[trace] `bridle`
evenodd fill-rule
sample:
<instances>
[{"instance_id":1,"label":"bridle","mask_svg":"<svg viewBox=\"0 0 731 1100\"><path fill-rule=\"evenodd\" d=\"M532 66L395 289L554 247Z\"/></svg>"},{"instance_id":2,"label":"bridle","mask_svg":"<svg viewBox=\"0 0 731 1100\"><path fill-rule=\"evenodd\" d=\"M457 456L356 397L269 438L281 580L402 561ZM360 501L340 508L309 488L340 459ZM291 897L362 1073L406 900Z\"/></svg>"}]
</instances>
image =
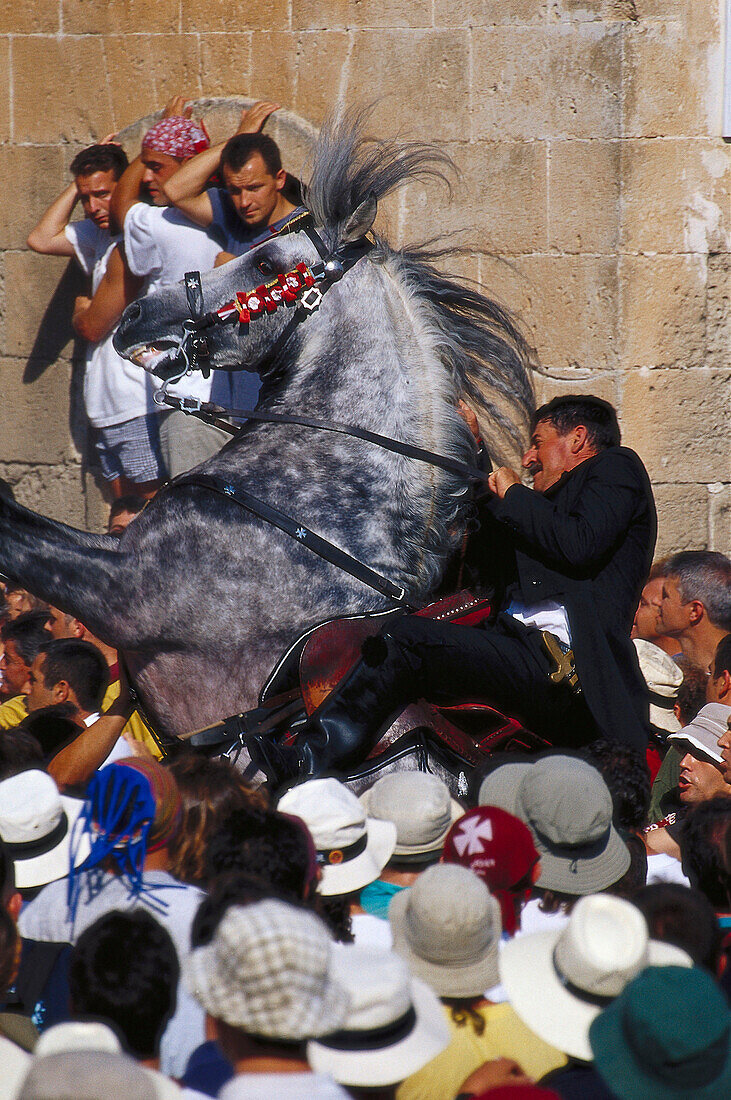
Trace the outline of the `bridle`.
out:
<instances>
[{"instance_id":1,"label":"bridle","mask_svg":"<svg viewBox=\"0 0 731 1100\"><path fill-rule=\"evenodd\" d=\"M320 256L320 261L311 265L301 263L252 290L237 292L232 299L215 311L205 312L201 276L199 271L187 272L184 281L190 316L183 323L183 332L177 348L177 356L183 365L180 372L167 380L155 396L156 403L181 411L235 434L239 431L219 418L225 416L296 425L343 434L443 469L484 485L485 471L465 463L359 427L288 414L239 409L225 409L197 398L180 398L167 393L167 388L193 369L201 370L207 378L211 368L204 362L210 356L205 331L218 324L236 324L245 326L284 307L293 308L293 313L266 358L273 360L280 354L297 327L318 309L326 292L351 268L374 248L376 241L371 232L330 251L316 229L310 211L302 211L271 236L304 231ZM197 486L229 499L285 533L316 554L402 607L413 610L404 589L317 534L304 524L243 489L214 474L182 474L169 483L170 488L185 485Z\"/></svg>"},{"instance_id":2,"label":"bridle","mask_svg":"<svg viewBox=\"0 0 731 1100\"><path fill-rule=\"evenodd\" d=\"M237 292L232 299L215 311L205 312L200 271L187 272L183 278L190 315L182 324L182 334L176 349L176 358L180 366L179 373L168 378L154 397L157 404L166 404L167 388L192 370L200 370L206 379L210 374L208 343L204 332L218 324L239 324L247 332L251 322L275 312L282 307L295 307L292 316L268 353L267 359L275 360L284 348L296 327L318 309L327 290L376 245L375 237L370 231L353 241L332 250L328 249L315 227L310 211L303 211L262 241L257 242L256 247L272 238L303 231L313 244L321 260L311 265L301 262L292 269L251 290Z\"/></svg>"}]
</instances>

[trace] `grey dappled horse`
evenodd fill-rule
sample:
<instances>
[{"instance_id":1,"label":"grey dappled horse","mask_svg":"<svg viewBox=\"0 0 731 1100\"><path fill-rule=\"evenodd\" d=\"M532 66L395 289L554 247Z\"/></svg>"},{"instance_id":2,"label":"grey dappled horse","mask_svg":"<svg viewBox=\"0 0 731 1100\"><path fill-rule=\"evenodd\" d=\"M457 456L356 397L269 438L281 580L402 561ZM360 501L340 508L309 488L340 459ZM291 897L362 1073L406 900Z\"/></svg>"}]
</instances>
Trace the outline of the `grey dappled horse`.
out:
<instances>
[{"instance_id":1,"label":"grey dappled horse","mask_svg":"<svg viewBox=\"0 0 731 1100\"><path fill-rule=\"evenodd\" d=\"M254 705L268 670L303 630L330 617L389 607L388 601L232 502L203 488L187 485L163 491L130 526L120 541L78 531L35 514L10 501L0 500L0 567L34 592L82 620L99 637L122 651L148 715L163 733L182 734ZM206 330L211 366L224 371L258 370L265 380L258 408L354 424L470 463L475 443L455 404L464 394L518 441L533 402L528 347L507 312L483 296L439 275L427 250L396 251L378 237L375 247L326 292L320 305L273 356L269 354L292 313L283 308L246 325L219 325ZM414 603L426 600L439 579L447 556L460 542L469 490L463 478L350 438L299 426L249 422L232 442L200 467L252 492L329 539L405 589ZM373 223L378 200L411 179L442 175L450 163L442 153L420 145L365 141L352 118L324 128L313 155L313 172L305 198L324 242L332 249L363 236ZM238 291L252 290L271 276L320 259L305 232L269 239L247 254L202 277L205 310L217 310ZM128 308L115 340L119 350L152 369L167 357L189 313L183 284L157 291Z\"/></svg>"}]
</instances>

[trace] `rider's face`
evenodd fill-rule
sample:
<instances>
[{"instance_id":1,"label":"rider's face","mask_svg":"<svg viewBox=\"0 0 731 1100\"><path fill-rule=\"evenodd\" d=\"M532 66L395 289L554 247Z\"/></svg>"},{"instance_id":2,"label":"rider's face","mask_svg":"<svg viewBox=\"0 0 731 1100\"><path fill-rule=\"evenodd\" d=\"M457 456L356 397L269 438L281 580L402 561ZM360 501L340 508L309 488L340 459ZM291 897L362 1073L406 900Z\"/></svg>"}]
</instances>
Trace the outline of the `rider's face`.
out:
<instances>
[{"instance_id":1,"label":"rider's face","mask_svg":"<svg viewBox=\"0 0 731 1100\"><path fill-rule=\"evenodd\" d=\"M558 481L563 474L572 468L571 460L573 456L572 447L573 436L571 432L561 436L550 421L539 421L531 438L531 443L522 460L522 466L532 474L534 489L542 493Z\"/></svg>"},{"instance_id":2,"label":"rider's face","mask_svg":"<svg viewBox=\"0 0 731 1100\"><path fill-rule=\"evenodd\" d=\"M246 225L253 228L260 226L264 227L277 220L276 212L286 180L286 174L282 168L273 176L269 171L261 155L255 151L239 170L234 171L226 164L223 168L223 177L228 193L239 216Z\"/></svg>"}]
</instances>

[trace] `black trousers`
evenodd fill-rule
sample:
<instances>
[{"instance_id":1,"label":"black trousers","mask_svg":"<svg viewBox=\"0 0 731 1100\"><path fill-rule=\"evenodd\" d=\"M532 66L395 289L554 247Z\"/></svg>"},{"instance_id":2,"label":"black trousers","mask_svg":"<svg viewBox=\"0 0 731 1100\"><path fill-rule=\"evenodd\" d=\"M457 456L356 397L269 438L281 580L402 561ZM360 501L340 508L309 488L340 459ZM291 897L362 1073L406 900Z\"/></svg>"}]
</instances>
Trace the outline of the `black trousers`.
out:
<instances>
[{"instance_id":1,"label":"black trousers","mask_svg":"<svg viewBox=\"0 0 731 1100\"><path fill-rule=\"evenodd\" d=\"M599 731L582 696L576 696L566 683L554 685L549 678L556 665L545 650L539 630L527 626L502 613L495 622L482 627L459 626L411 615L394 620L384 629L402 658L399 664L399 692L408 703L422 697L436 704L457 701L485 702L510 715L520 718L528 728L557 745L577 747L597 739Z\"/></svg>"}]
</instances>

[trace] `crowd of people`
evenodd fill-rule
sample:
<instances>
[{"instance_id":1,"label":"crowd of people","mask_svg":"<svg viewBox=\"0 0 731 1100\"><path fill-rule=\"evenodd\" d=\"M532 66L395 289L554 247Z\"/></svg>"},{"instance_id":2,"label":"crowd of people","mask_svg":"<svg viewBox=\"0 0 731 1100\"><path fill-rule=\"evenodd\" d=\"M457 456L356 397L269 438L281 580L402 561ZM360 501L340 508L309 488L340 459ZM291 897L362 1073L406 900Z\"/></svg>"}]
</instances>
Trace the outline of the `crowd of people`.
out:
<instances>
[{"instance_id":1,"label":"crowd of people","mask_svg":"<svg viewBox=\"0 0 731 1100\"><path fill-rule=\"evenodd\" d=\"M544 1098L723 1100L731 1093L731 563L719 551L685 550L653 562L655 514L650 483L637 455L621 447L615 411L596 398L566 398L539 408L524 464L534 488L506 467L486 477L482 532L467 551L493 583L493 616L477 628L406 614L366 643L355 669L290 741L253 736L250 753L270 782L257 788L230 762L163 745L138 710L119 653L78 619L6 578L0 615L0 1100L178 1097L442 1100ZM71 183L28 237L35 251L76 257L91 281L91 293L75 303L74 327L89 343L84 394L103 472L114 498L107 531L120 538L161 483L218 450L222 433L155 405L150 375L115 354L110 334L134 297L241 254L303 210L274 143L260 131L274 104L257 104L243 115L235 137L215 147L178 96L146 135L132 163L112 138L77 155ZM372 748L379 730L410 700L486 697L554 746L536 754L492 753L479 766L464 800L428 771L385 771L358 797L342 778ZM220 383L214 376L194 381L203 399ZM77 200L86 217L71 222ZM234 403L255 403L255 390Z\"/></svg>"}]
</instances>

